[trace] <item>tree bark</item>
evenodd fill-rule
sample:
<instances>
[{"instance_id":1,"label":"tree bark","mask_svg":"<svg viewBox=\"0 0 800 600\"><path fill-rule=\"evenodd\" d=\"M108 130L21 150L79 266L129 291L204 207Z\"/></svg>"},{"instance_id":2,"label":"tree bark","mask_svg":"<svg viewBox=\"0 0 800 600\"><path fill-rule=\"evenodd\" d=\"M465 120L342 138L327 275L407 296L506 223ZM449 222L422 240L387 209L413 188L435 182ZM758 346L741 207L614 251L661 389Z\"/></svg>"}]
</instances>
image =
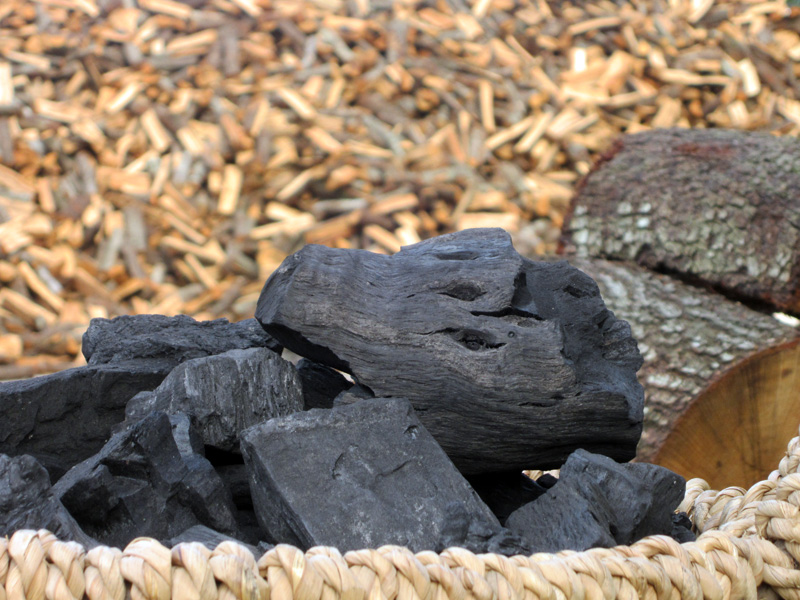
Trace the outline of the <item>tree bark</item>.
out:
<instances>
[{"instance_id":1,"label":"tree bark","mask_svg":"<svg viewBox=\"0 0 800 600\"><path fill-rule=\"evenodd\" d=\"M671 129L639 133L621 138L580 184L564 229L566 243L580 255L634 261L656 271L674 273L682 279L707 283L728 296L756 303L765 303L783 312L800 313L800 140L739 131Z\"/></svg>"},{"instance_id":2,"label":"tree bark","mask_svg":"<svg viewBox=\"0 0 800 600\"><path fill-rule=\"evenodd\" d=\"M569 256L570 263L596 280L606 305L620 318L629 322L644 359L639 378L645 389L644 428L637 454L639 460L659 462L688 477L701 476L719 481L721 476L725 485L742 485L745 477L754 482L765 477L760 465L768 471L782 455L786 438L795 435L800 418L800 368L797 329L713 292L697 288L633 264ZM730 462L727 472L716 461L722 456L722 462ZM731 465L740 470L729 473Z\"/></svg>"}]
</instances>

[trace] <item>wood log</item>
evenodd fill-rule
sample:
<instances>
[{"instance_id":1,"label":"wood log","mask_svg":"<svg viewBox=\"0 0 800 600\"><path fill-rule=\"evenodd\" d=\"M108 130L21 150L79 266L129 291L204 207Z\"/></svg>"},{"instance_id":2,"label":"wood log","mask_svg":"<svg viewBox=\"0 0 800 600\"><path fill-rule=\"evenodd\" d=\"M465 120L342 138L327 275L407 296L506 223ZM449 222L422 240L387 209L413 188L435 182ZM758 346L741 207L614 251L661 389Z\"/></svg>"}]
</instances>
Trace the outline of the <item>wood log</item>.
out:
<instances>
[{"instance_id":1,"label":"wood log","mask_svg":"<svg viewBox=\"0 0 800 600\"><path fill-rule=\"evenodd\" d=\"M656 462L688 477L703 477L717 490L729 485L744 485L764 479L784 453L785 439L794 435L800 422L800 341L797 329L711 291L698 288L630 263L571 257L569 262L596 280L606 305L621 319L628 320L645 362L638 375L645 390L643 433L636 459Z\"/></svg>"},{"instance_id":2,"label":"wood log","mask_svg":"<svg viewBox=\"0 0 800 600\"><path fill-rule=\"evenodd\" d=\"M627 324L612 317L592 280L564 262L553 264L526 260L515 251L507 233L498 229L474 229L431 239L405 248L393 256L312 245L287 258L264 285L255 316L267 331L293 352L353 375L357 382L381 397L405 397L411 401L424 424L464 474L559 466L574 449L582 447L621 460L632 459L640 434L642 390L634 375L642 362Z\"/></svg>"},{"instance_id":3,"label":"wood log","mask_svg":"<svg viewBox=\"0 0 800 600\"><path fill-rule=\"evenodd\" d=\"M623 136L579 185L565 229L566 239L580 255L633 261L658 271L672 273L684 279L707 283L731 297L771 306L783 312L800 313L800 202L796 191L800 188L800 141L791 137L779 138L766 134L721 130L668 129Z\"/></svg>"}]
</instances>

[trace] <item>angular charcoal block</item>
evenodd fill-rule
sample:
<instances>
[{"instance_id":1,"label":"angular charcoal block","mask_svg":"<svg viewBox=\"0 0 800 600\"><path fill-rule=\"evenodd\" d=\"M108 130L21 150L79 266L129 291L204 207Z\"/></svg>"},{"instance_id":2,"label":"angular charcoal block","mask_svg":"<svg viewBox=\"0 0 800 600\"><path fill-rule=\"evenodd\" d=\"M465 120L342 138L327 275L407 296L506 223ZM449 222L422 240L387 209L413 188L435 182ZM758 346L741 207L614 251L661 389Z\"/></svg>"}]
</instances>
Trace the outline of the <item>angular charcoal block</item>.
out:
<instances>
[{"instance_id":1,"label":"angular charcoal block","mask_svg":"<svg viewBox=\"0 0 800 600\"><path fill-rule=\"evenodd\" d=\"M361 400L375 397L371 391L359 384L355 384L348 389L341 392L333 399L333 407L337 407L352 404Z\"/></svg>"},{"instance_id":2,"label":"angular charcoal block","mask_svg":"<svg viewBox=\"0 0 800 600\"><path fill-rule=\"evenodd\" d=\"M0 535L9 536L19 529L47 529L64 541L76 541L88 549L97 545L97 541L85 534L79 525L53 493L47 471L32 456L24 455L12 458L0 453Z\"/></svg>"},{"instance_id":3,"label":"angular charcoal block","mask_svg":"<svg viewBox=\"0 0 800 600\"><path fill-rule=\"evenodd\" d=\"M477 554L490 553L497 553L509 556L516 555L528 555L533 553L528 543L519 536L505 528L492 526L472 518L461 504L454 502L446 506L443 526L440 535L436 550L440 552L452 547L465 548Z\"/></svg>"},{"instance_id":4,"label":"angular charcoal block","mask_svg":"<svg viewBox=\"0 0 800 600\"><path fill-rule=\"evenodd\" d=\"M198 542L202 544L212 551L220 544L227 541L239 543L246 548L253 554L256 559L262 554L257 547L220 533L208 527L201 525L194 525L168 541L167 546L172 547L180 543Z\"/></svg>"},{"instance_id":5,"label":"angular charcoal block","mask_svg":"<svg viewBox=\"0 0 800 600\"><path fill-rule=\"evenodd\" d=\"M192 425L189 417L182 413L169 414L169 418L172 429L173 438L179 451L182 456L203 455L205 450L203 442L196 430Z\"/></svg>"},{"instance_id":6,"label":"angular charcoal block","mask_svg":"<svg viewBox=\"0 0 800 600\"><path fill-rule=\"evenodd\" d=\"M588 484L596 485L602 492L613 511L612 532L618 544L628 545L643 537L659 534L670 535L673 526L672 519L673 512L685 496L685 479L662 466L644 463L619 464L607 457L589 453L584 450L577 450L569 458L560 470L560 479L572 482L578 488L585 489Z\"/></svg>"},{"instance_id":7,"label":"angular charcoal block","mask_svg":"<svg viewBox=\"0 0 800 600\"><path fill-rule=\"evenodd\" d=\"M200 522L218 530L229 532L236 532L237 528L235 512L231 491L227 488L209 461L199 454L192 454L181 457L188 473L182 480L183 487L179 496L180 502L192 512Z\"/></svg>"},{"instance_id":8,"label":"angular charcoal block","mask_svg":"<svg viewBox=\"0 0 800 600\"><path fill-rule=\"evenodd\" d=\"M278 342L267 335L254 319L231 323L224 319L209 321L197 321L186 315L170 317L159 315L125 315L110 319L92 319L82 341L82 351L89 364L115 363L128 360L145 358L162 360L174 367L187 360L218 354L231 350L258 347L268 348L279 354L282 349Z\"/></svg>"},{"instance_id":9,"label":"angular charcoal block","mask_svg":"<svg viewBox=\"0 0 800 600\"><path fill-rule=\"evenodd\" d=\"M671 537L680 543L691 542L696 540L696 536L692 529L693 523L685 512L672 514L672 529L670 533Z\"/></svg>"},{"instance_id":10,"label":"angular charcoal block","mask_svg":"<svg viewBox=\"0 0 800 600\"><path fill-rule=\"evenodd\" d=\"M302 548L318 545L332 545L343 551L360 548L375 548L385 544L399 544L417 551L435 548L445 522L447 505L453 502L461 503L471 519L498 530L499 523L421 424L405 399L368 399L346 406L329 410L317 409L270 421L245 431L242 436L242 450L250 475L251 492L259 522L269 541L292 543Z\"/></svg>"},{"instance_id":11,"label":"angular charcoal block","mask_svg":"<svg viewBox=\"0 0 800 600\"><path fill-rule=\"evenodd\" d=\"M349 374L379 397L408 397L423 423L463 473L473 473L558 467L578 446L625 461L634 457L643 419L643 392L635 374L643 362L627 325L607 309L593 280L567 263L534 263L515 252L508 234L500 229L476 229L441 236L404 248L393 256L309 245L286 259L265 284L255 314L266 331L294 352Z\"/></svg>"},{"instance_id":12,"label":"angular charcoal block","mask_svg":"<svg viewBox=\"0 0 800 600\"><path fill-rule=\"evenodd\" d=\"M302 383L305 410L316 408L332 408L334 399L339 393L348 389L353 385L347 379L334 369L307 359L301 359L296 366L299 375Z\"/></svg>"},{"instance_id":13,"label":"angular charcoal block","mask_svg":"<svg viewBox=\"0 0 800 600\"><path fill-rule=\"evenodd\" d=\"M617 543L611 532L614 517L612 508L597 485L589 482L586 488L578 488L574 482L562 480L536 500L514 511L507 519L505 525L514 534L518 535L535 552L557 552L566 549L580 551L595 547L613 547Z\"/></svg>"},{"instance_id":14,"label":"angular charcoal block","mask_svg":"<svg viewBox=\"0 0 800 600\"><path fill-rule=\"evenodd\" d=\"M199 455L181 456L173 437L169 417L163 413L154 413L113 436L98 454L75 466L54 485L52 490L87 533L107 545L123 547L135 537L146 536L166 540L197 524L204 524L236 537L234 509L229 494L211 465Z\"/></svg>"},{"instance_id":15,"label":"angular charcoal block","mask_svg":"<svg viewBox=\"0 0 800 600\"><path fill-rule=\"evenodd\" d=\"M171 368L156 360L133 360L120 363L84 366L34 378L0 383L0 452L14 456L28 454L36 458L50 473L51 480L55 481L73 466L98 452L108 439L113 427L124 419L126 403L140 391L153 389L159 385Z\"/></svg>"},{"instance_id":16,"label":"angular charcoal block","mask_svg":"<svg viewBox=\"0 0 800 600\"><path fill-rule=\"evenodd\" d=\"M274 417L284 416L303 410L303 396L299 377L293 365L270 350L259 348L232 350L218 355L190 360L176 367L153 393L141 402L131 403L126 412L129 421L154 411L163 411L171 414L180 412L189 416L204 444L228 451L238 451L240 431Z\"/></svg>"}]
</instances>

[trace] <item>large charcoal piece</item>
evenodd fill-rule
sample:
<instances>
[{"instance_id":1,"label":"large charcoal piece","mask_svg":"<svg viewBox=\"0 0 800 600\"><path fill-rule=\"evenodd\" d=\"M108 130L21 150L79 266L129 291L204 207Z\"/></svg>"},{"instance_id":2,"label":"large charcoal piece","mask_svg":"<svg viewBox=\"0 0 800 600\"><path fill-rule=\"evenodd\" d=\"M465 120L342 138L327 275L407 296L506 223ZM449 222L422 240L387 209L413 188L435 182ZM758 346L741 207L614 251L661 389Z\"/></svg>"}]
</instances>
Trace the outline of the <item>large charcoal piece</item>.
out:
<instances>
[{"instance_id":1,"label":"large charcoal piece","mask_svg":"<svg viewBox=\"0 0 800 600\"><path fill-rule=\"evenodd\" d=\"M53 486L54 492L87 533L107 545L123 547L135 537L146 536L166 540L197 524L202 524L222 533L236 537L235 510L229 493L209 462L197 453L181 455L174 439L169 417L163 413L153 413L125 430L115 434L98 454L75 466Z\"/></svg>"},{"instance_id":2,"label":"large charcoal piece","mask_svg":"<svg viewBox=\"0 0 800 600\"><path fill-rule=\"evenodd\" d=\"M245 431L242 436L242 450L249 470L252 496L259 522L271 541L291 543L303 548L319 545L332 545L343 551L392 544L403 545L415 551L435 549L446 525L448 504L459 503L471 520L492 531L500 530L499 523L421 424L408 401L401 399L367 399L350 405L328 410L316 409L267 422Z\"/></svg>"},{"instance_id":3,"label":"large charcoal piece","mask_svg":"<svg viewBox=\"0 0 800 600\"><path fill-rule=\"evenodd\" d=\"M310 245L285 260L264 285L255 316L271 335L296 353L351 374L377 396L409 398L423 423L463 473L558 467L578 446L622 460L632 459L640 435L643 412L643 392L635 374L643 362L626 323L617 319L605 306L594 281L567 263L541 263L527 260L514 250L509 235L500 229L474 229L435 238L402 249L393 256Z\"/></svg>"},{"instance_id":4,"label":"large charcoal piece","mask_svg":"<svg viewBox=\"0 0 800 600\"><path fill-rule=\"evenodd\" d=\"M74 465L84 460L100 450L109 437L112 427L123 420L127 402L140 391L155 389L172 368L157 360L131 360L119 363L84 366L30 379L0 383L0 452L12 455L30 454L49 470L52 480L56 480Z\"/></svg>"},{"instance_id":5,"label":"large charcoal piece","mask_svg":"<svg viewBox=\"0 0 800 600\"><path fill-rule=\"evenodd\" d=\"M82 340L82 351L89 364L113 363L144 358L162 360L174 367L186 360L223 353L235 349L266 347L280 354L282 349L278 343L263 331L254 318L232 324L225 319L209 321L197 321L186 315L180 315L171 317L160 315L127 315L109 319L93 318Z\"/></svg>"},{"instance_id":6,"label":"large charcoal piece","mask_svg":"<svg viewBox=\"0 0 800 600\"><path fill-rule=\"evenodd\" d=\"M303 395L299 377L293 365L270 350L262 348L252 348L245 350L233 350L214 356L190 360L176 367L152 394L142 394L133 399L126 410L127 419L133 420L155 411L163 411L171 414L183 413L189 416L204 444L226 451L238 451L240 431L274 417L283 416L303 410Z\"/></svg>"},{"instance_id":7,"label":"large charcoal piece","mask_svg":"<svg viewBox=\"0 0 800 600\"><path fill-rule=\"evenodd\" d=\"M78 524L53 493L47 471L32 456L24 455L12 458L0 453L0 536L9 536L19 529L47 529L62 539L76 541L88 548L95 546L97 542L83 532Z\"/></svg>"},{"instance_id":8,"label":"large charcoal piece","mask_svg":"<svg viewBox=\"0 0 800 600\"><path fill-rule=\"evenodd\" d=\"M619 464L606 457L579 450L572 454L561 469L558 482L541 497L513 512L506 521L506 527L524 539L534 551L555 552L566 549L583 550L593 547L608 547L619 544L627 545L645 536L659 534L670 535L673 530L672 513L684 497L685 483L682 477L660 466L642 463Z\"/></svg>"}]
</instances>

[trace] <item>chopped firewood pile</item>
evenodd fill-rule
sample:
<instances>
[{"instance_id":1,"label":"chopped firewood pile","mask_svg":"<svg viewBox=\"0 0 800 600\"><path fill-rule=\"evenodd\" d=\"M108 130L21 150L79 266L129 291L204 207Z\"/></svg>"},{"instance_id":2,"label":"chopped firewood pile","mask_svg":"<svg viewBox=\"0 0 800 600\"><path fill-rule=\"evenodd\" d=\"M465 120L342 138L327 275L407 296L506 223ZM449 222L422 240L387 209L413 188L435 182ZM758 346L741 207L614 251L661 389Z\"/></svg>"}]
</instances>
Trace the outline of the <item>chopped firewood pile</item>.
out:
<instances>
[{"instance_id":1,"label":"chopped firewood pile","mask_svg":"<svg viewBox=\"0 0 800 600\"><path fill-rule=\"evenodd\" d=\"M618 135L659 127L722 127L800 135L800 8L782 1L651 0L568 2L537 0L443 0L396 2L379 0L5 0L0 13L0 379L22 378L83 363L79 342L90 318L142 313L187 314L199 319L251 317L263 282L288 254L309 243L393 253L403 246L444 232L495 225L511 232L520 251L538 255L556 251L563 217L577 181Z\"/></svg>"}]
</instances>

